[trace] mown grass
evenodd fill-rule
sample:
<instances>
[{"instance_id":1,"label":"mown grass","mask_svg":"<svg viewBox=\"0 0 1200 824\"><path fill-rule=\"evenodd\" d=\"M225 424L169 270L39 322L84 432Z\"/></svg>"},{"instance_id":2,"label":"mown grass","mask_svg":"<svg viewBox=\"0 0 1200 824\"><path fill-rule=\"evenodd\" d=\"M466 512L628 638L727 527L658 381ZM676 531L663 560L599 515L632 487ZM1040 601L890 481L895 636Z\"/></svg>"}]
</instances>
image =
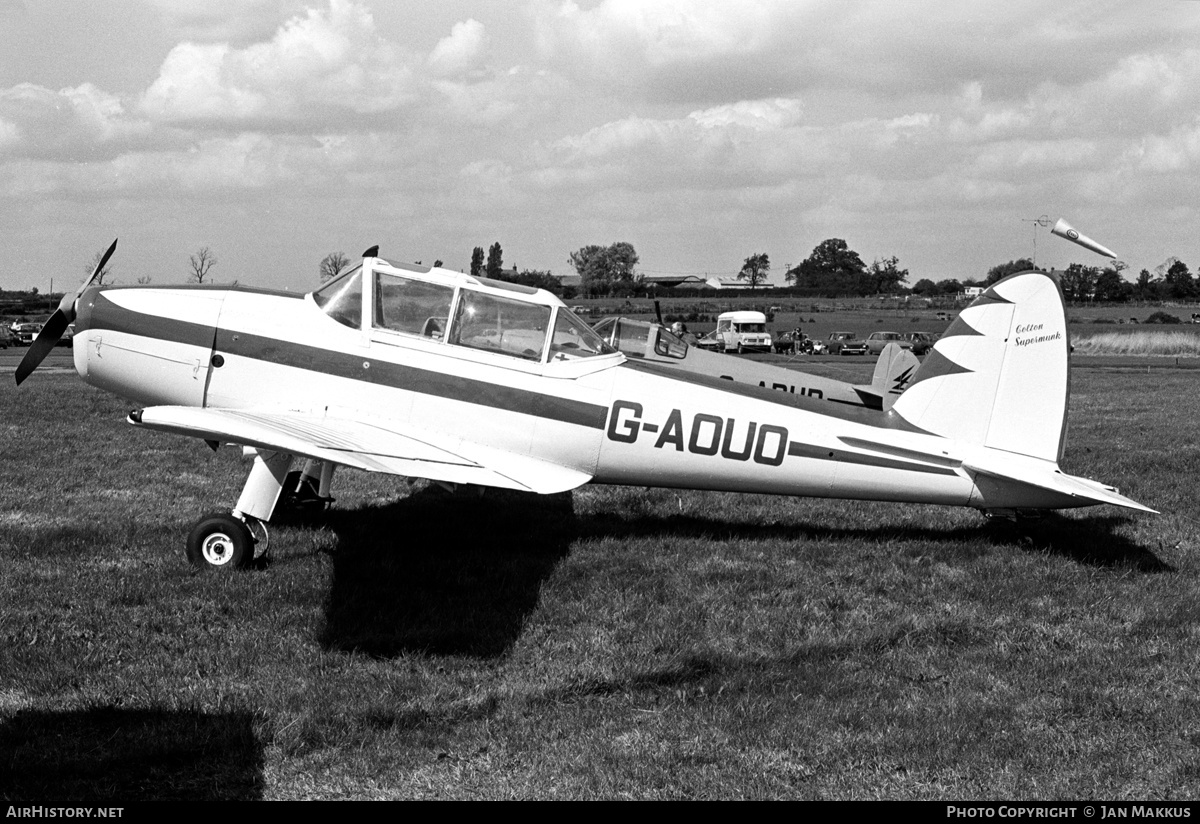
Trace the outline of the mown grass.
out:
<instances>
[{"instance_id":1,"label":"mown grass","mask_svg":"<svg viewBox=\"0 0 1200 824\"><path fill-rule=\"evenodd\" d=\"M988 523L973 512L938 508L596 486L565 496L454 495L399 479L344 472L337 479L338 506L324 517L272 526L272 560L259 572L199 575L186 566L181 546L192 519L236 500L246 468L237 454L123 425L124 405L65 375L39 374L20 390L0 393L4 464L0 497L0 798L7 802L249 798L1193 798L1200 787L1200 700L1195 685L1200 627L1194 470L1200 457L1189 413L1200 393L1189 373L1076 370L1065 470L1111 482L1164 514L1138 517L1107 508L1057 515L1023 528Z\"/></svg>"},{"instance_id":2,"label":"mown grass","mask_svg":"<svg viewBox=\"0 0 1200 824\"><path fill-rule=\"evenodd\" d=\"M1181 331L1138 331L1134 332L1108 332L1073 338L1072 343L1077 353L1084 355L1154 356L1180 356L1193 357L1200 356L1200 334Z\"/></svg>"}]
</instances>

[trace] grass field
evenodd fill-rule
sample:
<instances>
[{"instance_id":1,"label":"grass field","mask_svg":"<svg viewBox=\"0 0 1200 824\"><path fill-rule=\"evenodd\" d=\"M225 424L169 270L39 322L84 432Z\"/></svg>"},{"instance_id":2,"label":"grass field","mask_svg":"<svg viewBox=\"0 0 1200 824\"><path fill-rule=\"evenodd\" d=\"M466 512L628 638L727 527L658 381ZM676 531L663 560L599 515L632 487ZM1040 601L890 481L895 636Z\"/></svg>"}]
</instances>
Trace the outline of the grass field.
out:
<instances>
[{"instance_id":1,"label":"grass field","mask_svg":"<svg viewBox=\"0 0 1200 824\"><path fill-rule=\"evenodd\" d=\"M1122 355L1200 357L1200 332L1186 331L1156 331L1107 332L1077 337L1072 341L1076 352L1083 355Z\"/></svg>"},{"instance_id":2,"label":"grass field","mask_svg":"<svg viewBox=\"0 0 1200 824\"><path fill-rule=\"evenodd\" d=\"M39 373L19 391L0 391L3 470L0 484L0 799L9 804L187 799L405 798L1186 799L1200 795L1200 565L1197 561L1197 377L1185 371L1078 369L1074 376L1066 471L1105 480L1164 513L1141 517L1107 507L1054 516L1024 528L989 523L971 510L596 486L561 496L453 496L419 482L347 472L337 476L337 508L317 520L272 526L272 560L263 570L231 575L194 574L183 558L183 537L198 514L233 504L248 468L235 451L133 429L122 422L127 407L67 374ZM819 365L842 378L873 363Z\"/></svg>"}]
</instances>

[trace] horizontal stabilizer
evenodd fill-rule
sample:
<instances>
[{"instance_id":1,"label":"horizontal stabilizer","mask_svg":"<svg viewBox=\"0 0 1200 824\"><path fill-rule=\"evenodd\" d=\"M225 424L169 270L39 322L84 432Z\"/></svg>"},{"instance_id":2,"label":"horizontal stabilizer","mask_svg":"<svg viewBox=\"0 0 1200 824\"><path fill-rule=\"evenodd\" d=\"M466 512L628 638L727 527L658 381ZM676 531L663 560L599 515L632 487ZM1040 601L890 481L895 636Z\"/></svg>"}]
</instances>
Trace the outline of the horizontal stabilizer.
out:
<instances>
[{"instance_id":1,"label":"horizontal stabilizer","mask_svg":"<svg viewBox=\"0 0 1200 824\"><path fill-rule=\"evenodd\" d=\"M1063 495L1075 501L1074 507L1107 504L1157 514L1157 511L1120 494L1117 489L1092 480L1062 473L1054 464L1032 466L1026 462L1005 461L1003 467L985 465L968 460L962 467L972 473L983 474L1002 482L1014 482ZM1070 508L1069 503L1061 508Z\"/></svg>"}]
</instances>

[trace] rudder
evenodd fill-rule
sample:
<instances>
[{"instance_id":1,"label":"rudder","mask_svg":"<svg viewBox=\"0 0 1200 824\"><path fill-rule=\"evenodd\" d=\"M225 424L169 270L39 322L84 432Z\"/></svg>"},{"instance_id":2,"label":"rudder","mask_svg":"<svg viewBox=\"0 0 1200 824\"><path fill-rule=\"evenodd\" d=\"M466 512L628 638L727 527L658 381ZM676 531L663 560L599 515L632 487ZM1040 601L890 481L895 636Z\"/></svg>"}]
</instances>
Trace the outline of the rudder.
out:
<instances>
[{"instance_id":1,"label":"rudder","mask_svg":"<svg viewBox=\"0 0 1200 824\"><path fill-rule=\"evenodd\" d=\"M1064 301L1057 280L1045 272L1028 272L1009 276L987 289L984 294L964 309L927 356L906 392L897 399L892 410L914 426L938 435L1055 462L1059 460L1063 448L1069 390L1069 348Z\"/></svg>"}]
</instances>

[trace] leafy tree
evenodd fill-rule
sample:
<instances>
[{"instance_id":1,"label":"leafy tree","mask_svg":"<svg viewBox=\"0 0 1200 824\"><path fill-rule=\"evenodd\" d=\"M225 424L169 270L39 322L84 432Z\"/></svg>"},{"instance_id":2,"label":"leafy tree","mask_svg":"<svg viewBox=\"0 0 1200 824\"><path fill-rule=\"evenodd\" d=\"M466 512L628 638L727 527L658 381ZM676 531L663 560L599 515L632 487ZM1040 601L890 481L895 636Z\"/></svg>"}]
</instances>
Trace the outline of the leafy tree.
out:
<instances>
[{"instance_id":1,"label":"leafy tree","mask_svg":"<svg viewBox=\"0 0 1200 824\"><path fill-rule=\"evenodd\" d=\"M1154 300L1158 298L1160 284L1157 280L1153 279L1151 273L1146 269L1142 269L1134 286L1134 295L1139 300Z\"/></svg>"},{"instance_id":2,"label":"leafy tree","mask_svg":"<svg viewBox=\"0 0 1200 824\"><path fill-rule=\"evenodd\" d=\"M939 293L945 295L954 295L963 292L964 284L955 279L945 279L937 282L936 287Z\"/></svg>"},{"instance_id":3,"label":"leafy tree","mask_svg":"<svg viewBox=\"0 0 1200 824\"><path fill-rule=\"evenodd\" d=\"M1070 301L1086 301L1093 297L1095 286L1100 274L1098 267L1089 267L1073 262L1061 276L1061 282L1064 298Z\"/></svg>"},{"instance_id":4,"label":"leafy tree","mask_svg":"<svg viewBox=\"0 0 1200 824\"><path fill-rule=\"evenodd\" d=\"M1163 277L1163 284L1166 297L1170 299L1180 299L1185 300L1193 298L1196 294L1196 283L1186 264L1176 258L1166 271Z\"/></svg>"},{"instance_id":5,"label":"leafy tree","mask_svg":"<svg viewBox=\"0 0 1200 824\"><path fill-rule=\"evenodd\" d=\"M889 294L898 292L903 288L902 283L908 279L908 270L899 268L898 258L894 255L889 258L873 261L868 270L869 285L872 290L871 294Z\"/></svg>"},{"instance_id":6,"label":"leafy tree","mask_svg":"<svg viewBox=\"0 0 1200 824\"><path fill-rule=\"evenodd\" d=\"M765 281L770 268L769 256L765 253L757 253L746 258L743 266L737 276L738 280L747 280L752 291Z\"/></svg>"},{"instance_id":7,"label":"leafy tree","mask_svg":"<svg viewBox=\"0 0 1200 824\"><path fill-rule=\"evenodd\" d=\"M546 290L561 296L564 288L558 278L554 277L550 271L544 270L521 270L512 281L518 284Z\"/></svg>"},{"instance_id":8,"label":"leafy tree","mask_svg":"<svg viewBox=\"0 0 1200 824\"><path fill-rule=\"evenodd\" d=\"M596 245L586 246L571 254L568 261L581 278L581 289L585 296L632 294L637 280L636 265L639 259L634 247L627 242L616 242L607 247Z\"/></svg>"},{"instance_id":9,"label":"leafy tree","mask_svg":"<svg viewBox=\"0 0 1200 824\"><path fill-rule=\"evenodd\" d=\"M936 284L928 278L924 278L917 281L911 290L914 294L926 296L938 294L938 290Z\"/></svg>"},{"instance_id":10,"label":"leafy tree","mask_svg":"<svg viewBox=\"0 0 1200 824\"><path fill-rule=\"evenodd\" d=\"M502 257L502 250L499 242L495 242L489 247L485 272L486 277L499 280L502 279L503 266Z\"/></svg>"},{"instance_id":11,"label":"leafy tree","mask_svg":"<svg viewBox=\"0 0 1200 824\"><path fill-rule=\"evenodd\" d=\"M1014 260L1010 260L1008 263L995 266L989 269L985 281L985 285L989 286L1007 276L1021 272L1035 270L1036 266L1032 260L1025 258Z\"/></svg>"},{"instance_id":12,"label":"leafy tree","mask_svg":"<svg viewBox=\"0 0 1200 824\"><path fill-rule=\"evenodd\" d=\"M807 258L786 275L787 279L798 287L812 293L830 296L852 294L861 294L865 283L866 267L858 254L849 248L844 239L830 238L820 243Z\"/></svg>"},{"instance_id":13,"label":"leafy tree","mask_svg":"<svg viewBox=\"0 0 1200 824\"><path fill-rule=\"evenodd\" d=\"M349 260L343 252L337 251L326 255L322 260L319 266L320 281L323 283L335 278L339 272L348 265Z\"/></svg>"},{"instance_id":14,"label":"leafy tree","mask_svg":"<svg viewBox=\"0 0 1200 824\"><path fill-rule=\"evenodd\" d=\"M1097 278L1094 291L1095 300L1107 302L1125 302L1130 299L1134 291L1134 286L1122 277L1120 273L1126 264L1114 260L1114 264L1102 270Z\"/></svg>"},{"instance_id":15,"label":"leafy tree","mask_svg":"<svg viewBox=\"0 0 1200 824\"><path fill-rule=\"evenodd\" d=\"M82 267L86 277L89 277L103 258L107 249L100 249L92 257L89 263L85 263ZM94 285L104 285L107 279L110 284L115 282L115 279L110 279L114 268L110 264L106 264L97 275Z\"/></svg>"},{"instance_id":16,"label":"leafy tree","mask_svg":"<svg viewBox=\"0 0 1200 824\"><path fill-rule=\"evenodd\" d=\"M484 250L480 247L475 247L472 252L470 268L470 273L472 277L481 277L483 273L484 257Z\"/></svg>"},{"instance_id":17,"label":"leafy tree","mask_svg":"<svg viewBox=\"0 0 1200 824\"><path fill-rule=\"evenodd\" d=\"M194 255L190 256L189 263L190 268L189 281L199 284L203 284L208 280L211 269L217 264L217 260L211 251L209 247L205 246L198 250Z\"/></svg>"}]
</instances>

